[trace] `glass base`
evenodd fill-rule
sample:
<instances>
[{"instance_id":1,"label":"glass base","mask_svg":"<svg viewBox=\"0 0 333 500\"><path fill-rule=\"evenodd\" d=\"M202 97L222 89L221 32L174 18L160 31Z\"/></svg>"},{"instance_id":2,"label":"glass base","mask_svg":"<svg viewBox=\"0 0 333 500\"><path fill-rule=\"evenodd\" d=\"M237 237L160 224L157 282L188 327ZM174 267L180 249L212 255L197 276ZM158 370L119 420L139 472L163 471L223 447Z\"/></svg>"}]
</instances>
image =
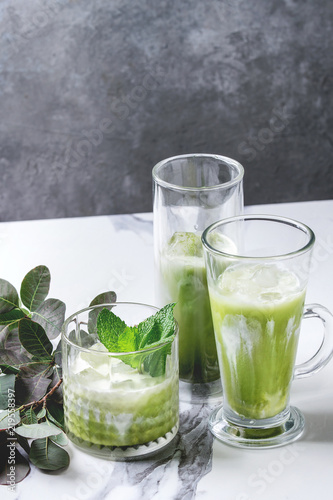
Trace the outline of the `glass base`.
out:
<instances>
[{"instance_id":1,"label":"glass base","mask_svg":"<svg viewBox=\"0 0 333 500\"><path fill-rule=\"evenodd\" d=\"M180 401L193 404L210 404L214 405L222 402L222 388L220 378L214 381L209 383L193 383L185 381L179 380L179 397Z\"/></svg>"},{"instance_id":2,"label":"glass base","mask_svg":"<svg viewBox=\"0 0 333 500\"><path fill-rule=\"evenodd\" d=\"M209 427L213 435L219 440L231 446L242 448L271 448L286 445L300 438L304 429L304 418L301 412L295 407L290 407L290 413L286 420L277 427L261 428L249 428L238 426L227 421L223 415L223 406L219 406L213 410L209 418Z\"/></svg>"},{"instance_id":3,"label":"glass base","mask_svg":"<svg viewBox=\"0 0 333 500\"><path fill-rule=\"evenodd\" d=\"M166 450L172 442L176 436L178 431L178 423L166 434L164 436L157 439L141 445L129 446L112 446L100 445L86 441L76 436L70 432L66 433L68 437L73 444L83 452L92 455L96 457L114 461L118 461L137 460L151 456L162 450Z\"/></svg>"}]
</instances>

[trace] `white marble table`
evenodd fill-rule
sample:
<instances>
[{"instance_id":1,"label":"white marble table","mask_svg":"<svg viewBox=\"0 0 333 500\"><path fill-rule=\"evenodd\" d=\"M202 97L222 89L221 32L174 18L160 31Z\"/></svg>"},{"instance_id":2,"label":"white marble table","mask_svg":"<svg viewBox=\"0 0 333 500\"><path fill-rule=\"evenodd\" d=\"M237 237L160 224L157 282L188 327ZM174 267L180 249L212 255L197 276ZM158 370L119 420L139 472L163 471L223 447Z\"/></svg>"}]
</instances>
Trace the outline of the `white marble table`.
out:
<instances>
[{"instance_id":1,"label":"white marble table","mask_svg":"<svg viewBox=\"0 0 333 500\"><path fill-rule=\"evenodd\" d=\"M0 486L0 500L29 500L35 498L54 500L188 500L192 499L213 500L304 500L316 498L331 500L333 496L333 361L322 372L310 378L294 381L291 401L302 410L306 419L306 429L302 439L291 445L270 450L239 450L222 444L212 438L206 426L209 407L181 404L181 427L172 458L160 456L140 462L116 463L93 458L69 446L71 461L69 468L60 474L47 475L34 468L24 481L17 485L14 493L8 491L6 486ZM8 280L18 287L27 271L40 264L48 265L52 277L50 295L65 301L68 314L87 305L94 296L103 291L114 289L120 299L154 304L153 275L153 263L152 214L131 215L5 223L0 223L0 277ZM278 214L295 218L310 225L317 235L317 242L306 302L319 302L333 311L333 201L310 202L246 207L246 212ZM298 360L305 360L320 342L320 334L311 321L311 328L303 329Z\"/></svg>"}]
</instances>

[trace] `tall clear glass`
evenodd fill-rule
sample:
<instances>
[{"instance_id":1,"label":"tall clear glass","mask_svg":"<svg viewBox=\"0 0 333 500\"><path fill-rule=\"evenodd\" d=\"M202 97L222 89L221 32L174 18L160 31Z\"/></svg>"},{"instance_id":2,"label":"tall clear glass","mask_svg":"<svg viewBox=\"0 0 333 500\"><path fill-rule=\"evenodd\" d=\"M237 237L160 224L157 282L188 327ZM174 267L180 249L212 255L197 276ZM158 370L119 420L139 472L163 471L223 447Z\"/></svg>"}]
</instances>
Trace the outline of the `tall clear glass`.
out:
<instances>
[{"instance_id":1,"label":"tall clear glass","mask_svg":"<svg viewBox=\"0 0 333 500\"><path fill-rule=\"evenodd\" d=\"M161 307L170 302L176 302L174 313L179 325L179 349L180 393L181 399L200 402L221 397L221 385L207 285L201 235L206 227L217 220L242 213L243 209L243 167L235 160L222 156L206 154L191 154L168 158L158 163L153 169L154 193L154 242L155 264L155 292L157 305Z\"/></svg>"},{"instance_id":2,"label":"tall clear glass","mask_svg":"<svg viewBox=\"0 0 333 500\"><path fill-rule=\"evenodd\" d=\"M210 418L210 427L214 435L220 440L238 447L274 447L289 443L300 437L305 426L302 412L289 404L292 379L311 375L326 365L333 356L333 316L325 307L315 304L304 306L305 297L315 236L309 227L299 222L282 217L265 215L249 215L230 218L213 224L204 231L202 238L205 252L208 286L223 388L223 405L215 409ZM319 351L308 361L295 367L295 362L302 319L318 318L324 326L324 336ZM225 248L216 245L216 240L225 239Z\"/></svg>"},{"instance_id":3,"label":"tall clear glass","mask_svg":"<svg viewBox=\"0 0 333 500\"><path fill-rule=\"evenodd\" d=\"M136 325L157 312L157 308L143 304L118 302L90 307L75 313L66 320L63 326L62 335L64 408L66 432L71 441L83 451L101 458L116 460L124 460L143 457L152 454L168 445L177 434L179 423L178 347L177 324L174 337L161 344L135 352L109 352L99 341L96 329L97 314L105 307L111 310L130 326Z\"/></svg>"}]
</instances>

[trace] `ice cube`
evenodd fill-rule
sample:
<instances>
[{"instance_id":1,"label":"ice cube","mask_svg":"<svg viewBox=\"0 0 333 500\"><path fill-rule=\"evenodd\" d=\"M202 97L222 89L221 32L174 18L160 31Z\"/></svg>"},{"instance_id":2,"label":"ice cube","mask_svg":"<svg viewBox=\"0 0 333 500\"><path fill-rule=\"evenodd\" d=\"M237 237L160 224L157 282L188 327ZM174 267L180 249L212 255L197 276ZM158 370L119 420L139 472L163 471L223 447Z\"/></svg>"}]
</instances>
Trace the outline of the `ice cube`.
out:
<instances>
[{"instance_id":1,"label":"ice cube","mask_svg":"<svg viewBox=\"0 0 333 500\"><path fill-rule=\"evenodd\" d=\"M89 349L94 351L101 352L109 352L105 345L100 342L96 342L96 343L92 345Z\"/></svg>"},{"instance_id":2,"label":"ice cube","mask_svg":"<svg viewBox=\"0 0 333 500\"><path fill-rule=\"evenodd\" d=\"M203 257L203 250L200 235L192 232L175 232L171 238L168 245L167 251L168 255L173 256L188 256Z\"/></svg>"},{"instance_id":3,"label":"ice cube","mask_svg":"<svg viewBox=\"0 0 333 500\"><path fill-rule=\"evenodd\" d=\"M279 275L277 266L272 266L266 265L268 266L257 266L257 268L253 274L252 279L254 283L261 287L266 288L273 288L278 286L279 282Z\"/></svg>"},{"instance_id":4,"label":"ice cube","mask_svg":"<svg viewBox=\"0 0 333 500\"><path fill-rule=\"evenodd\" d=\"M81 354L83 353L80 353L78 357L76 359L71 368L71 372L74 374L78 374L78 373L82 372L88 368L90 368L90 366L88 362L86 360L82 359Z\"/></svg>"},{"instance_id":5,"label":"ice cube","mask_svg":"<svg viewBox=\"0 0 333 500\"><path fill-rule=\"evenodd\" d=\"M110 370L110 366L111 360L110 356L103 355L102 353L107 353L108 351L106 347L102 343L98 342L91 347L91 352L81 352L78 357L77 362L78 363L86 362L86 366L83 367L85 368L89 367L93 370L99 374L103 376L108 376Z\"/></svg>"}]
</instances>

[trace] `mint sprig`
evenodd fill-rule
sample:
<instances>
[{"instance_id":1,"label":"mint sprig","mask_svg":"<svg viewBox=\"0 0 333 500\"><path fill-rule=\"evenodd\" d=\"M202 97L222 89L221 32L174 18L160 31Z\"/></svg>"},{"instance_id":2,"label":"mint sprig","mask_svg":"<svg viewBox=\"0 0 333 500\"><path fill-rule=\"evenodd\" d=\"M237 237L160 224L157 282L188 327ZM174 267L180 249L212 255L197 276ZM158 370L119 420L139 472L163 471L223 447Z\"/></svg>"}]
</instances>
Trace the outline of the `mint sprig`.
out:
<instances>
[{"instance_id":1,"label":"mint sprig","mask_svg":"<svg viewBox=\"0 0 333 500\"><path fill-rule=\"evenodd\" d=\"M100 340L110 352L130 352L136 350L136 333L134 328L127 327L125 322L111 311L105 308L98 314L97 321L97 331Z\"/></svg>"},{"instance_id":2,"label":"mint sprig","mask_svg":"<svg viewBox=\"0 0 333 500\"><path fill-rule=\"evenodd\" d=\"M158 311L155 315L151 316L136 326L129 326L111 310L104 308L99 314L97 320L97 333L100 340L110 352L121 353L140 351L150 348L157 347L174 338L175 334L175 321L173 313L174 303L167 305ZM143 365L145 370L155 377L163 374L165 370L166 357L170 353L171 343L158 350L148 354L144 357L136 355L123 356L122 360L134 368L138 368Z\"/></svg>"}]
</instances>

